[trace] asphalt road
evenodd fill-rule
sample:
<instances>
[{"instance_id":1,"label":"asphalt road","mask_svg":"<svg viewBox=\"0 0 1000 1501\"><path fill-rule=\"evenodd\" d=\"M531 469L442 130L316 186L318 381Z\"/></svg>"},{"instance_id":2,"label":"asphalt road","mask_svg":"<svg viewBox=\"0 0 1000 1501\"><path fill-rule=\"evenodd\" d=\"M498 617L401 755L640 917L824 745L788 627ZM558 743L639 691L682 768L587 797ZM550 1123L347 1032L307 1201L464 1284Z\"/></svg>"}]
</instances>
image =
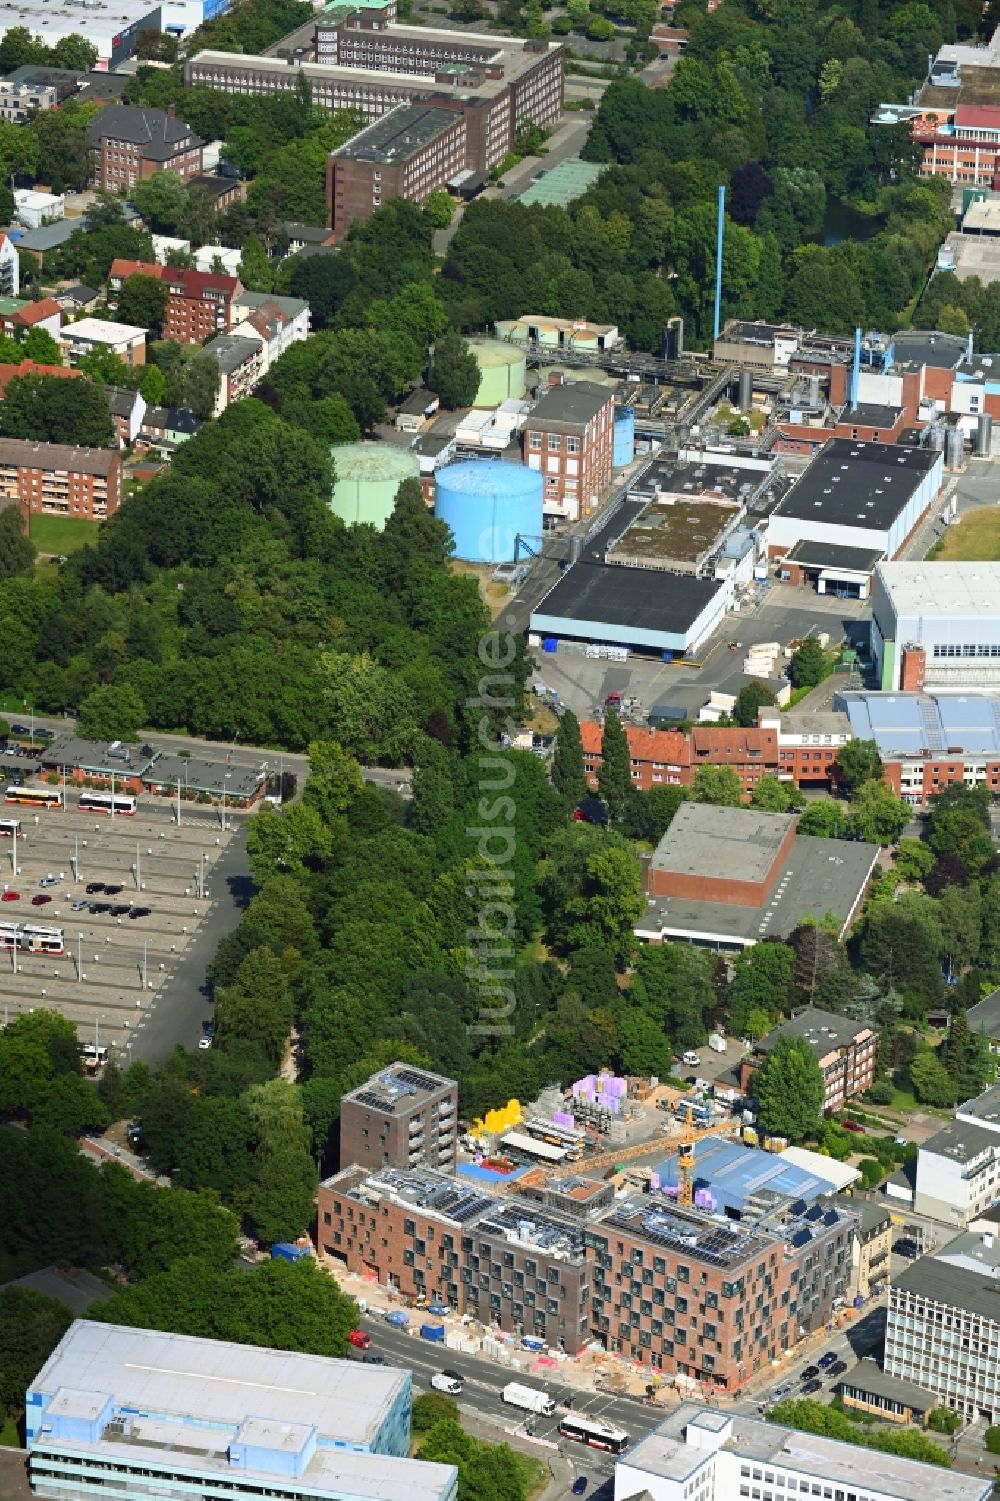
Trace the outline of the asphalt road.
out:
<instances>
[{"instance_id":1,"label":"asphalt road","mask_svg":"<svg viewBox=\"0 0 1000 1501\"><path fill-rule=\"evenodd\" d=\"M534 1417L534 1437L558 1443L560 1453L569 1461L574 1474L588 1477L588 1490L610 1480L614 1470L614 1458L558 1437L558 1425L565 1412L558 1410L569 1405L574 1412L598 1418L626 1430L633 1444L657 1426L667 1414L633 1400L586 1392L567 1386L555 1377L525 1376L483 1358L433 1344L392 1328L379 1318L364 1317L363 1326L372 1334L373 1350L385 1355L388 1361L413 1371L415 1395L430 1389L430 1377L446 1368L460 1372L466 1384L458 1402L462 1411L500 1430L518 1429L523 1433L527 1414L502 1402L500 1393L511 1379L548 1393L557 1402L557 1412L551 1417ZM551 1451L539 1445L532 1451L545 1461ZM411 1317L415 1324L420 1315L414 1312Z\"/></svg>"}]
</instances>

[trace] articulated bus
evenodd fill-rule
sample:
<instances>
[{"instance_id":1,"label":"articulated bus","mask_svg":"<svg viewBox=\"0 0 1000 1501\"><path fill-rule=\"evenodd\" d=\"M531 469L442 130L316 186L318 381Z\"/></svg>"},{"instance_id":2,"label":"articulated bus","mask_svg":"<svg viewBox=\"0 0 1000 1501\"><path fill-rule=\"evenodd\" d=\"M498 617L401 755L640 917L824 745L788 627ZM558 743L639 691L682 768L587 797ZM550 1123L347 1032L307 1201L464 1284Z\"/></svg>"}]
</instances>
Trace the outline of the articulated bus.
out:
<instances>
[{"instance_id":1,"label":"articulated bus","mask_svg":"<svg viewBox=\"0 0 1000 1501\"><path fill-rule=\"evenodd\" d=\"M22 831L20 819L11 818L11 819L0 818L0 837L7 837L20 836Z\"/></svg>"},{"instance_id":2,"label":"articulated bus","mask_svg":"<svg viewBox=\"0 0 1000 1501\"><path fill-rule=\"evenodd\" d=\"M81 811L89 811L110 814L131 816L135 814L137 805L136 795L114 794L88 791L84 791L80 794L78 806Z\"/></svg>"},{"instance_id":3,"label":"articulated bus","mask_svg":"<svg viewBox=\"0 0 1000 1501\"><path fill-rule=\"evenodd\" d=\"M62 790L35 786L17 786L9 785L4 794L4 801L9 804L30 807L42 807L48 809L61 809L63 804Z\"/></svg>"},{"instance_id":4,"label":"articulated bus","mask_svg":"<svg viewBox=\"0 0 1000 1501\"><path fill-rule=\"evenodd\" d=\"M63 929L38 925L12 922L0 922L0 948L17 950L23 952L51 955L61 955L65 952Z\"/></svg>"},{"instance_id":5,"label":"articulated bus","mask_svg":"<svg viewBox=\"0 0 1000 1501\"><path fill-rule=\"evenodd\" d=\"M629 1442L629 1435L622 1430L610 1427L582 1416L573 1415L560 1422L558 1430L561 1436L615 1454L620 1454L625 1450Z\"/></svg>"}]
</instances>

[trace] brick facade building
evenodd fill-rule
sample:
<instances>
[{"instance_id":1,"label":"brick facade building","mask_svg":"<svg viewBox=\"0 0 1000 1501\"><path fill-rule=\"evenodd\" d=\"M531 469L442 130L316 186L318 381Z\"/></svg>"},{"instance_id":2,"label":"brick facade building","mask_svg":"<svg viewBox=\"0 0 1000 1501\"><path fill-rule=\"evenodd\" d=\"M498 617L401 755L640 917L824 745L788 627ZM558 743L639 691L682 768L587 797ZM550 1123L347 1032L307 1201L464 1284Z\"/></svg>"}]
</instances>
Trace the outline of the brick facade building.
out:
<instances>
[{"instance_id":1,"label":"brick facade building","mask_svg":"<svg viewBox=\"0 0 1000 1501\"><path fill-rule=\"evenodd\" d=\"M396 1062L341 1099L340 1124L340 1166L358 1165L369 1170L387 1165L399 1168L412 1168L420 1164L443 1170L454 1170L457 1154L457 1107L458 1087L456 1081Z\"/></svg>"},{"instance_id":2,"label":"brick facade building","mask_svg":"<svg viewBox=\"0 0 1000 1501\"><path fill-rule=\"evenodd\" d=\"M122 494L122 464L118 454L110 450L76 447L3 438L0 442L0 508L17 503L26 514L55 515L88 520L103 520L117 510Z\"/></svg>"},{"instance_id":3,"label":"brick facade building","mask_svg":"<svg viewBox=\"0 0 1000 1501\"><path fill-rule=\"evenodd\" d=\"M317 1252L399 1292L405 1298L441 1300L457 1312L514 1335L532 1335L573 1356L592 1339L653 1369L699 1380L720 1391L735 1392L805 1332L822 1326L849 1286L853 1218L841 1212L811 1222L809 1236L785 1203L752 1226L723 1224L696 1210L684 1210L660 1194L636 1194L575 1216L513 1193L501 1199L438 1172L385 1170L372 1177L348 1168L319 1186Z\"/></svg>"},{"instance_id":4,"label":"brick facade building","mask_svg":"<svg viewBox=\"0 0 1000 1501\"><path fill-rule=\"evenodd\" d=\"M234 301L244 291L238 277L116 258L111 265L108 278L108 304L116 308L121 286L133 275L145 275L161 281L167 288L167 300L164 317L164 338L187 344L200 344L220 333L230 332L234 319Z\"/></svg>"},{"instance_id":5,"label":"brick facade building","mask_svg":"<svg viewBox=\"0 0 1000 1501\"><path fill-rule=\"evenodd\" d=\"M574 382L550 388L527 416L523 432L523 448L526 465L541 472L544 478L543 503L544 513L575 521L588 510L593 510L611 480L614 420L614 397L609 388L586 382Z\"/></svg>"},{"instance_id":6,"label":"brick facade building","mask_svg":"<svg viewBox=\"0 0 1000 1501\"><path fill-rule=\"evenodd\" d=\"M739 1066L740 1089L745 1092L749 1091L754 1071L779 1040L786 1038L804 1039L815 1055L824 1079L824 1112L828 1113L842 1107L848 1100L860 1097L874 1083L878 1046L877 1036L870 1029L840 1015L809 1007L790 1020L775 1028L758 1041L751 1055L741 1060Z\"/></svg>"},{"instance_id":7,"label":"brick facade building","mask_svg":"<svg viewBox=\"0 0 1000 1501\"><path fill-rule=\"evenodd\" d=\"M339 239L353 221L367 219L381 204L397 197L420 204L467 166L468 141L466 114L427 103L399 107L370 125L327 157L327 199L330 227Z\"/></svg>"},{"instance_id":8,"label":"brick facade building","mask_svg":"<svg viewBox=\"0 0 1000 1501\"><path fill-rule=\"evenodd\" d=\"M90 185L115 194L126 193L139 181L162 171L174 172L186 182L201 173L203 164L202 141L187 125L165 111L115 104L107 107L87 125L87 135L91 158Z\"/></svg>"}]
</instances>

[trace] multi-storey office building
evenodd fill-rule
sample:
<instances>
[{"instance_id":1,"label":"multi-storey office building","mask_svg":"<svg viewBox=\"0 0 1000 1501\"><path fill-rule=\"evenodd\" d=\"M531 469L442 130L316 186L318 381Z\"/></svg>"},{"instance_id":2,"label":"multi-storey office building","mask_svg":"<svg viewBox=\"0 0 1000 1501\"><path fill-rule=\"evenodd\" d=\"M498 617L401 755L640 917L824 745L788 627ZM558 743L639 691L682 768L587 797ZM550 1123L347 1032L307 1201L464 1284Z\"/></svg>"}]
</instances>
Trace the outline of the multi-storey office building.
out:
<instances>
[{"instance_id":1,"label":"multi-storey office building","mask_svg":"<svg viewBox=\"0 0 1000 1501\"><path fill-rule=\"evenodd\" d=\"M327 197L330 228L340 237L353 221L366 219L383 203L397 197L421 204L466 166L467 131L465 114L424 103L399 107L365 128L327 157Z\"/></svg>"},{"instance_id":2,"label":"multi-storey office building","mask_svg":"<svg viewBox=\"0 0 1000 1501\"><path fill-rule=\"evenodd\" d=\"M161 110L114 104L103 110L86 128L91 158L90 185L114 193L128 192L137 181L148 178L161 171L174 172L186 182L198 175L203 167L202 141L187 124Z\"/></svg>"},{"instance_id":3,"label":"multi-storey office building","mask_svg":"<svg viewBox=\"0 0 1000 1501\"><path fill-rule=\"evenodd\" d=\"M796 1501L801 1497L823 1498L827 1501L988 1501L993 1482L885 1453L860 1453L855 1444L800 1432L756 1417L685 1403L615 1465L614 1501L643 1497L648 1501Z\"/></svg>"},{"instance_id":4,"label":"multi-storey office building","mask_svg":"<svg viewBox=\"0 0 1000 1501\"><path fill-rule=\"evenodd\" d=\"M895 1278L890 1287L885 1349L885 1371L939 1395L943 1404L969 1418L982 1414L995 1424L1000 1414L1000 1241L991 1234L976 1235L965 1232L934 1256L923 1256Z\"/></svg>"},{"instance_id":5,"label":"multi-storey office building","mask_svg":"<svg viewBox=\"0 0 1000 1501\"><path fill-rule=\"evenodd\" d=\"M544 477L543 506L546 513L576 522L586 511L594 509L611 478L613 446L614 398L610 389L583 381L553 387L540 399L526 419L523 438L525 462Z\"/></svg>"},{"instance_id":6,"label":"multi-storey office building","mask_svg":"<svg viewBox=\"0 0 1000 1501\"><path fill-rule=\"evenodd\" d=\"M372 1176L348 1168L319 1186L318 1252L409 1297L437 1300L511 1333L534 1335L574 1355L592 1338L651 1367L733 1391L807 1331L820 1326L848 1294L853 1216L824 1205L793 1216L785 1199L754 1224L728 1225L656 1193L593 1207L582 1216L513 1196L501 1200L441 1173L387 1169Z\"/></svg>"},{"instance_id":7,"label":"multi-storey office building","mask_svg":"<svg viewBox=\"0 0 1000 1501\"><path fill-rule=\"evenodd\" d=\"M457 1112L458 1090L457 1081L400 1063L394 1063L342 1098L340 1121L340 1166L357 1165L370 1170L389 1165L403 1169L423 1165L453 1172L457 1155Z\"/></svg>"}]
</instances>

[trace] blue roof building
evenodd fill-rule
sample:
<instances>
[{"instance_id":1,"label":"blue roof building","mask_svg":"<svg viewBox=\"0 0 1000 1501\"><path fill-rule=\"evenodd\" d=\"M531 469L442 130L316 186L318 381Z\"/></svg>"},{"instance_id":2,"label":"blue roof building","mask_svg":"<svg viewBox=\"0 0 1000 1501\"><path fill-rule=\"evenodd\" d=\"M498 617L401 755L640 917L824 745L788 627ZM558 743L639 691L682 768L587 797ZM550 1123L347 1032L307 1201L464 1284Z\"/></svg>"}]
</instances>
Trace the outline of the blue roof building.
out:
<instances>
[{"instance_id":1,"label":"blue roof building","mask_svg":"<svg viewBox=\"0 0 1000 1501\"><path fill-rule=\"evenodd\" d=\"M835 1183L787 1162L782 1155L751 1148L722 1137L708 1136L695 1143L696 1166L693 1182L696 1204L712 1212L737 1217L773 1207L776 1199L787 1198L807 1204L836 1191ZM667 1191L677 1188L677 1157L675 1153L655 1169L653 1185Z\"/></svg>"}]
</instances>

